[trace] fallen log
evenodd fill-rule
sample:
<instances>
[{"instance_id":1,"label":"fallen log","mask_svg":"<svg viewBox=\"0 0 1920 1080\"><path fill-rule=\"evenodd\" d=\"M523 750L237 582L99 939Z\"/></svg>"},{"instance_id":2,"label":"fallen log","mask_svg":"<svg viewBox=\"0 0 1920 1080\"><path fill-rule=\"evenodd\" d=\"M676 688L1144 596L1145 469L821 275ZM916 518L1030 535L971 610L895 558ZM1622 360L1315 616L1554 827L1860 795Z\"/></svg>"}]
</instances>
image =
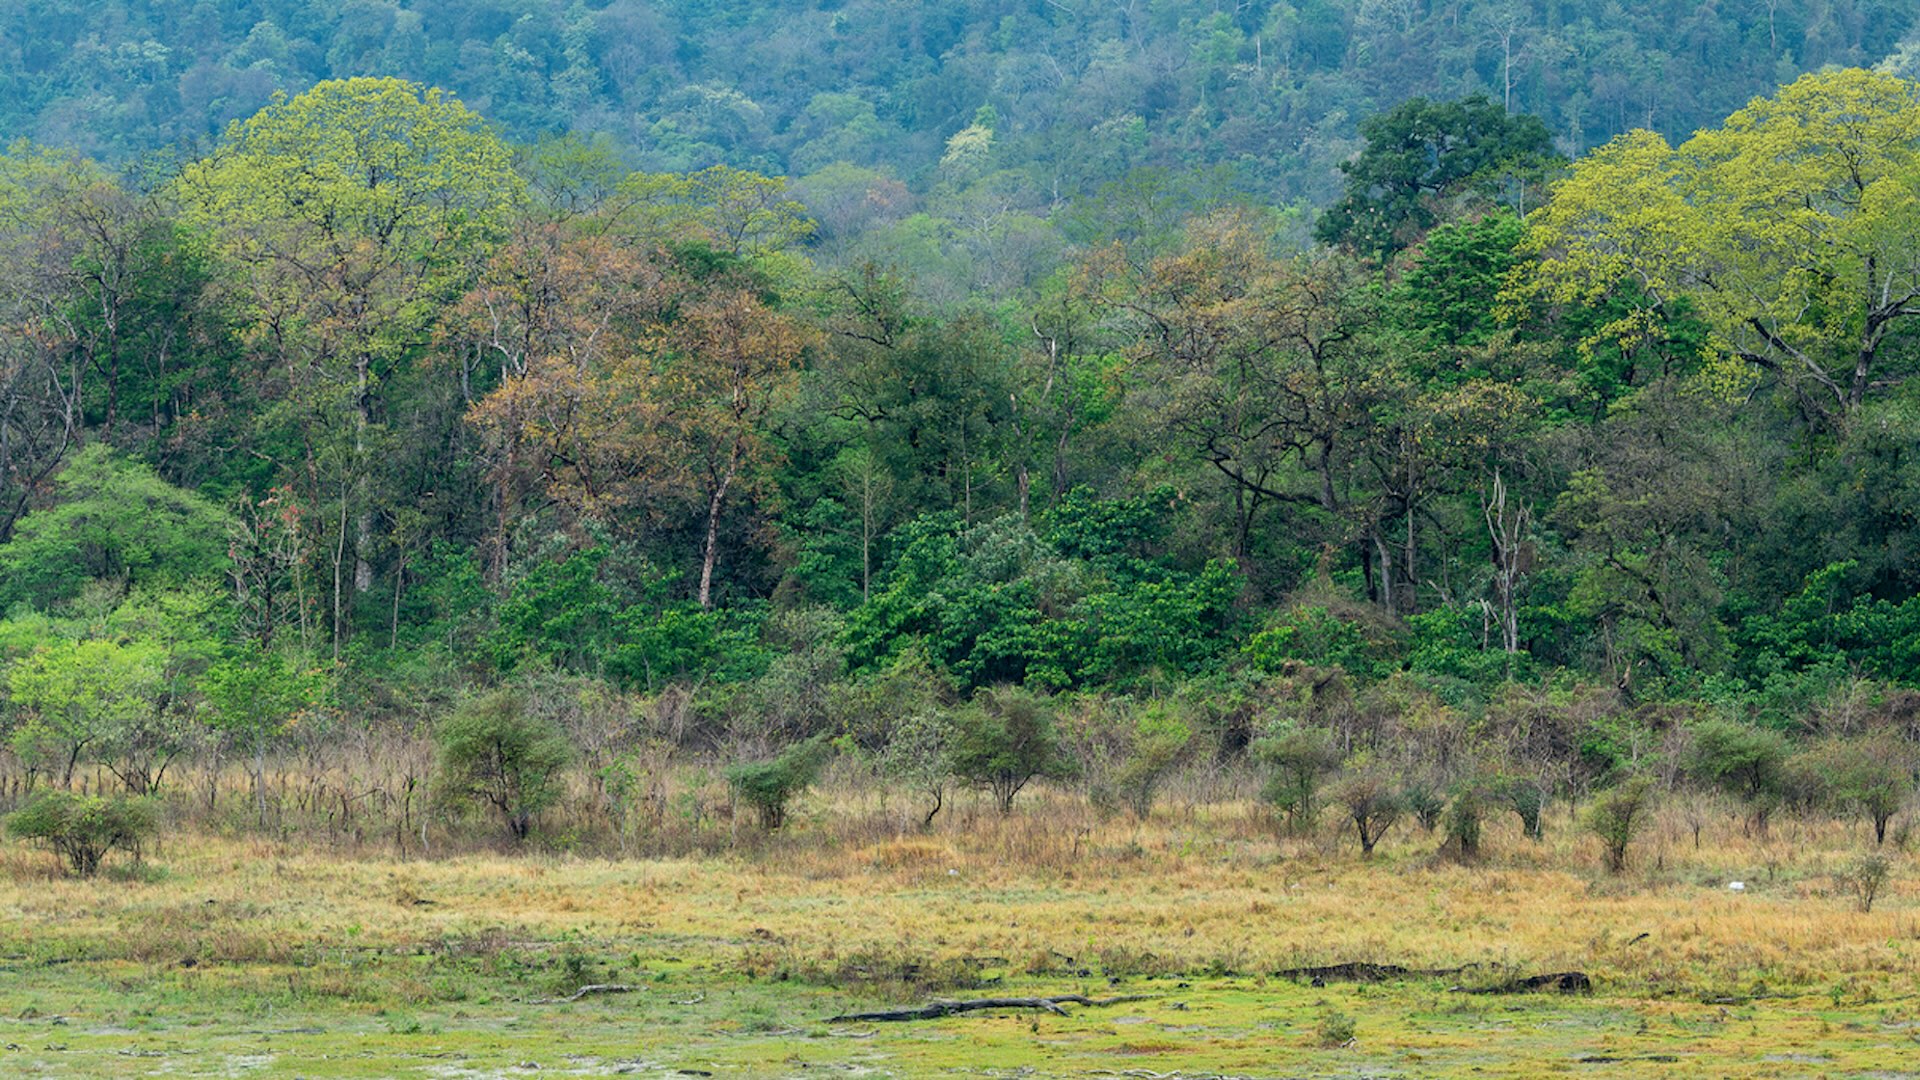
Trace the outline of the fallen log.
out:
<instances>
[{"instance_id":1,"label":"fallen log","mask_svg":"<svg viewBox=\"0 0 1920 1080\"><path fill-rule=\"evenodd\" d=\"M1477 969L1479 964L1448 968L1410 968L1399 965L1364 962L1348 962L1332 965L1287 969L1274 972L1273 976L1308 981L1311 985L1320 986L1332 981L1373 983L1396 979L1456 977ZM1517 993L1545 990L1556 990L1563 993L1591 992L1591 979L1584 972L1568 971L1516 977L1506 981L1479 987L1457 986L1451 989L1478 994Z\"/></svg>"},{"instance_id":2,"label":"fallen log","mask_svg":"<svg viewBox=\"0 0 1920 1080\"><path fill-rule=\"evenodd\" d=\"M1496 985L1471 989L1466 992L1481 994L1519 993L1552 990L1562 993L1586 993L1592 991L1592 981L1586 973L1577 971L1549 973L1514 979Z\"/></svg>"},{"instance_id":3,"label":"fallen log","mask_svg":"<svg viewBox=\"0 0 1920 1080\"><path fill-rule=\"evenodd\" d=\"M1124 995L1101 999L1092 999L1076 993L1041 997L1008 997L965 1000L939 999L923 1006L838 1015L827 1019L827 1023L887 1022L929 1020L970 1012L1001 1009L1043 1010L1061 1016L1069 1015L1062 1005L1073 1004L1089 1007L1102 1007L1150 999L1158 995Z\"/></svg>"},{"instance_id":4,"label":"fallen log","mask_svg":"<svg viewBox=\"0 0 1920 1080\"><path fill-rule=\"evenodd\" d=\"M558 997L531 999L527 1004L546 1004L571 1003L592 995L633 993L638 987L625 984L590 984L582 986L570 995Z\"/></svg>"},{"instance_id":5,"label":"fallen log","mask_svg":"<svg viewBox=\"0 0 1920 1080\"><path fill-rule=\"evenodd\" d=\"M1319 984L1329 981L1358 982L1377 982L1413 976L1438 976L1458 974L1462 969L1411 969L1400 965L1365 962L1349 962L1340 964L1279 970L1273 973L1275 977L1306 980Z\"/></svg>"}]
</instances>

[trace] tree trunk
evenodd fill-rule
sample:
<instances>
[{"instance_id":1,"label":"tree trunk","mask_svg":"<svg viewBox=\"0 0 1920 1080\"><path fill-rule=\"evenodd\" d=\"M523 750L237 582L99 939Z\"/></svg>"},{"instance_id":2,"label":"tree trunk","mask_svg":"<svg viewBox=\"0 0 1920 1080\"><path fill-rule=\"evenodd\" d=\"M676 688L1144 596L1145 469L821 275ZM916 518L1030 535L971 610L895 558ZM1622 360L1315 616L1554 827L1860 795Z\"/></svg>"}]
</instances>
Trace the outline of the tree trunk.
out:
<instances>
[{"instance_id":1,"label":"tree trunk","mask_svg":"<svg viewBox=\"0 0 1920 1080\"><path fill-rule=\"evenodd\" d=\"M371 422L370 409L370 357L363 353L356 364L356 404L354 458L354 492L358 506L355 530L355 563L353 583L356 594L366 592L371 588L373 575L369 554L372 548L373 518L368 491L366 453L366 434Z\"/></svg>"},{"instance_id":2,"label":"tree trunk","mask_svg":"<svg viewBox=\"0 0 1920 1080\"><path fill-rule=\"evenodd\" d=\"M256 732L254 742L253 785L257 810L259 827L264 831L266 824L266 798L264 772L264 751L265 739L263 734Z\"/></svg>"},{"instance_id":3,"label":"tree trunk","mask_svg":"<svg viewBox=\"0 0 1920 1080\"><path fill-rule=\"evenodd\" d=\"M711 587L713 571L717 560L718 534L721 513L725 497L737 472L740 456L740 447L736 444L730 454L727 468L709 499L698 599L699 606L704 610L711 609Z\"/></svg>"}]
</instances>

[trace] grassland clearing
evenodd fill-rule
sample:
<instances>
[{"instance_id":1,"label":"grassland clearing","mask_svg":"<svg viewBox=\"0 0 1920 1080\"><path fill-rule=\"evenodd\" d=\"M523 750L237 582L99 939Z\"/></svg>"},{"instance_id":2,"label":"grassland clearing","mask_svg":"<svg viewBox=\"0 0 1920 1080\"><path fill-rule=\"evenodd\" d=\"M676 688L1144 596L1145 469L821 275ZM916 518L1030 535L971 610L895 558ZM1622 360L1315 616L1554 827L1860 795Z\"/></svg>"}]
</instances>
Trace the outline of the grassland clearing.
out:
<instances>
[{"instance_id":1,"label":"grassland clearing","mask_svg":"<svg viewBox=\"0 0 1920 1080\"><path fill-rule=\"evenodd\" d=\"M852 798L815 800L787 831L723 854L620 861L559 852L466 851L428 858L201 834L170 841L137 866L89 882L60 876L47 855L9 844L0 863L0 1070L9 1076L515 1076L541 1074L896 1075L1454 1076L1634 1076L1900 1076L1920 1063L1920 893L1904 853L1879 905L1863 914L1832 881L1860 837L1841 825L1782 820L1764 842L1720 818L1696 851L1684 822L1662 818L1625 876L1601 875L1592 841L1558 820L1538 845L1501 823L1477 864L1440 859L1420 831L1397 833L1363 864L1342 834L1282 839L1251 805L1171 803L1147 823L1101 818L1065 795L1036 798L1008 818L972 803L923 836ZM982 1013L917 1023L828 1025L841 1012L938 998L1045 994L1148 995L1108 1008ZM1464 971L1367 983L1282 979L1280 970L1353 961ZM1475 993L1515 974L1585 971L1595 991L1580 995ZM593 983L631 984L633 992L537 1004Z\"/></svg>"}]
</instances>

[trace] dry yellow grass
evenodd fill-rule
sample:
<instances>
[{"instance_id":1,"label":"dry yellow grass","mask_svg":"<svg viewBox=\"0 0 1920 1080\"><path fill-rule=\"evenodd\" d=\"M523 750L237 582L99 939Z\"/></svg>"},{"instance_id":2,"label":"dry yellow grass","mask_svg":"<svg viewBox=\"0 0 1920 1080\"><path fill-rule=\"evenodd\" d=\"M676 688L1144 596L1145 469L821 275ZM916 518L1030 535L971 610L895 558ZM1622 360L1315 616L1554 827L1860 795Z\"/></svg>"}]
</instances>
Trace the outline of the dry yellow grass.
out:
<instances>
[{"instance_id":1,"label":"dry yellow grass","mask_svg":"<svg viewBox=\"0 0 1920 1080\"><path fill-rule=\"evenodd\" d=\"M431 1014L434 1052L511 1063L529 1055L528 1037L502 1035L501 1020L526 1014L519 1000L599 979L671 981L649 1004L599 1005L576 1018L612 1044L684 1030L685 1050L753 1075L788 1075L782 1061L846 1062L847 1044L817 1022L843 1004L1007 988L1143 989L1182 996L1119 1023L1092 1009L1070 1021L986 1018L900 1026L863 1045L902 1076L990 1058L1011 1067L1042 1061L1232 1073L1284 1051L1300 1075L1347 1069L1313 1034L1329 1009L1356 1014L1369 1061L1424 1075L1532 1075L1577 1053L1624 1062L1581 1066L1586 1075L1634 1075L1635 1054L1679 1055L1685 1075L1796 1075L1767 1055L1817 1054L1865 1068L1901 1041L1920 983L1920 892L1913 858L1893 850L1894 880L1870 914L1836 891L1831 873L1861 850L1860 827L1783 819L1763 841L1722 812L1706 822L1697 850L1683 814L1666 814L1637 846L1627 875L1600 874L1597 846L1561 814L1538 845L1503 821L1489 826L1486 857L1468 866L1435 855L1438 839L1403 826L1365 863L1330 814L1320 835L1289 839L1252 803L1172 800L1146 823L1098 816L1067 792L1032 792L1009 818L967 799L925 835L911 828L913 812L846 789L809 798L789 830L771 837L740 830L733 850L641 860L474 848L428 856L187 833L150 855L152 871L87 882L60 877L46 854L0 844L0 1016L91 1010L103 1033L181 1008L201 1008L184 1053L263 1028L223 1026L222 1016L265 1012L328 1030L353 1015L357 1039L398 1030L395 1009ZM1389 988L1301 986L1274 971L1348 961L1481 970ZM1445 992L1450 984L1493 980L1495 973L1584 970L1596 981L1593 999L1487 998ZM67 1075L117 1075L134 1035L99 1036L100 1053ZM301 1075L391 1075L385 1071L317 1070L304 1061Z\"/></svg>"},{"instance_id":2,"label":"dry yellow grass","mask_svg":"<svg viewBox=\"0 0 1920 1080\"><path fill-rule=\"evenodd\" d=\"M706 963L830 971L850 957L894 956L924 963L965 960L1021 971L1057 966L1123 973L1208 970L1250 973L1356 959L1434 968L1486 963L1536 970L1584 969L1613 987L1730 995L1855 981L1884 993L1906 993L1920 972L1920 908L1911 858L1895 852L1894 880L1870 914L1836 891L1831 874L1859 849L1860 829L1837 823L1780 822L1763 842L1723 815L1708 825L1698 850L1678 817L1665 817L1637 847L1629 873L1604 877L1592 842L1561 819L1539 845L1502 823L1489 829L1488 855L1469 866L1433 854L1437 839L1401 827L1371 863L1359 861L1331 818L1316 838L1279 838L1264 814L1248 804L1172 805L1146 823L1097 817L1070 795L1032 796L1009 818L969 802L924 836L854 796L814 801L787 834L744 837L740 849L716 856L627 861L540 853L474 853L409 859L272 842L191 837L169 841L153 858L166 872L155 879L87 882L58 878L45 856L9 846L0 877L0 920L14 937L84 945L88 955L142 960L199 946L274 960L282 948L356 941L398 947L504 927L520 939L572 938L630 951L634 943L661 939Z\"/></svg>"}]
</instances>

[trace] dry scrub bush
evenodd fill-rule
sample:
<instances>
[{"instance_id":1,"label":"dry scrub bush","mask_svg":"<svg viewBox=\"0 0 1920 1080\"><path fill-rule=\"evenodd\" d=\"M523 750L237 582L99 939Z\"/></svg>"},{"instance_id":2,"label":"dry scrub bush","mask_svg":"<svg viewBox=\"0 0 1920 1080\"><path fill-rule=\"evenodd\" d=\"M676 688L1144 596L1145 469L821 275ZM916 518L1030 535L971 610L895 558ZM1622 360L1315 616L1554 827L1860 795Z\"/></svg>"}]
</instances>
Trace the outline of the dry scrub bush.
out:
<instances>
[{"instance_id":1,"label":"dry scrub bush","mask_svg":"<svg viewBox=\"0 0 1920 1080\"><path fill-rule=\"evenodd\" d=\"M8 831L15 836L43 845L57 854L72 874L89 878L98 872L105 856L116 849L137 853L141 843L156 832L157 818L152 800L79 795L65 790L52 790L37 797L8 819Z\"/></svg>"},{"instance_id":2,"label":"dry scrub bush","mask_svg":"<svg viewBox=\"0 0 1920 1080\"><path fill-rule=\"evenodd\" d=\"M1619 873L1624 869L1628 850L1633 841L1647 826L1652 815L1652 784L1647 778L1637 777L1622 782L1600 794L1586 810L1584 820L1587 829L1601 839L1603 845L1605 866L1609 873Z\"/></svg>"}]
</instances>

